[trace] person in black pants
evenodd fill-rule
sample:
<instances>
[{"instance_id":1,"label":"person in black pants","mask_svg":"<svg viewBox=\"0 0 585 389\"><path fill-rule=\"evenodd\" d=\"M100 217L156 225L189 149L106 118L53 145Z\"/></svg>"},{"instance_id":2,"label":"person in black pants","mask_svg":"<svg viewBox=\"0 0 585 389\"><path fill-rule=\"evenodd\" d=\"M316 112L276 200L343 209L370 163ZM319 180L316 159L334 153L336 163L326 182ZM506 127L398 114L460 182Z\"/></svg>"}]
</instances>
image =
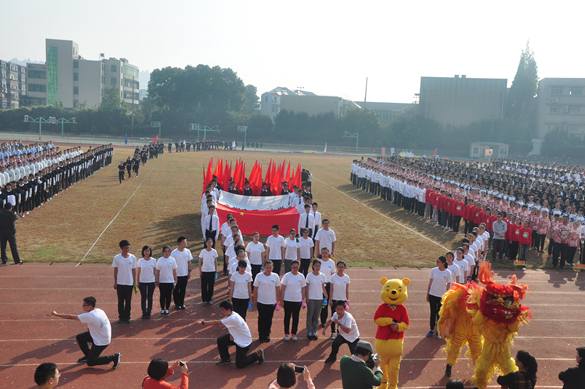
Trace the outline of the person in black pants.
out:
<instances>
[{"instance_id":1,"label":"person in black pants","mask_svg":"<svg viewBox=\"0 0 585 389\"><path fill-rule=\"evenodd\" d=\"M217 338L218 349L221 359L215 364L219 366L230 364L231 359L228 347L232 345L236 345L236 368L243 368L256 362L260 364L264 364L264 351L260 349L252 354L248 355L252 341L251 333L248 326L239 314L233 311L233 307L231 302L225 300L220 303L221 314L225 318L221 320L208 320L210 321L201 320L198 324L205 326L225 325L230 334L225 334Z\"/></svg>"},{"instance_id":2,"label":"person in black pants","mask_svg":"<svg viewBox=\"0 0 585 389\"><path fill-rule=\"evenodd\" d=\"M132 254L130 254L130 243L126 240L122 240L119 244L121 252L113 258L112 266L114 269L114 290L116 290L118 299L118 311L119 317L118 324L126 323L126 324L130 323L131 305L133 285L136 285L136 278L137 258Z\"/></svg>"},{"instance_id":3,"label":"person in black pants","mask_svg":"<svg viewBox=\"0 0 585 389\"><path fill-rule=\"evenodd\" d=\"M126 179L124 178L125 172L125 166L124 161L120 161L122 162L118 165L119 181L121 185L122 183L122 181Z\"/></svg>"},{"instance_id":4,"label":"person in black pants","mask_svg":"<svg viewBox=\"0 0 585 389\"><path fill-rule=\"evenodd\" d=\"M19 218L12 210L12 204L8 200L1 211L0 209L0 235L1 257L2 263L6 265L7 261L6 249L7 241L10 245L10 247L15 264L22 264L18 253L17 244L15 236L15 226L14 222Z\"/></svg>"},{"instance_id":5,"label":"person in black pants","mask_svg":"<svg viewBox=\"0 0 585 389\"><path fill-rule=\"evenodd\" d=\"M51 314L64 319L73 320L77 320L88 325L88 331L77 335L76 340L84 356L77 361L80 363L85 363L89 366L106 365L113 362L113 370L119 366L122 354L118 353L107 356L100 356L103 351L108 347L111 341L111 325L107 316L103 310L95 308L96 300L94 297L85 297L82 306L84 313L78 315L60 314L55 311ZM88 348L88 343L92 343L92 347Z\"/></svg>"},{"instance_id":6,"label":"person in black pants","mask_svg":"<svg viewBox=\"0 0 585 389\"><path fill-rule=\"evenodd\" d=\"M212 248L213 240L212 238L207 238L205 243L207 247L203 250L202 250L199 256L199 270L201 281L201 296L203 305L210 305L213 297L214 289L215 277L217 273L217 259L218 255L215 249Z\"/></svg>"},{"instance_id":7,"label":"person in black pants","mask_svg":"<svg viewBox=\"0 0 585 389\"><path fill-rule=\"evenodd\" d=\"M341 345L348 344L351 355L355 355L355 350L360 336L356 321L350 313L345 311L345 302L340 301L335 304L335 312L332 317L328 321L323 329L323 333L325 336L327 327L331 324L338 324L339 328L339 333L333 341L330 355L325 361L325 363L332 363L336 361L337 354Z\"/></svg>"}]
</instances>

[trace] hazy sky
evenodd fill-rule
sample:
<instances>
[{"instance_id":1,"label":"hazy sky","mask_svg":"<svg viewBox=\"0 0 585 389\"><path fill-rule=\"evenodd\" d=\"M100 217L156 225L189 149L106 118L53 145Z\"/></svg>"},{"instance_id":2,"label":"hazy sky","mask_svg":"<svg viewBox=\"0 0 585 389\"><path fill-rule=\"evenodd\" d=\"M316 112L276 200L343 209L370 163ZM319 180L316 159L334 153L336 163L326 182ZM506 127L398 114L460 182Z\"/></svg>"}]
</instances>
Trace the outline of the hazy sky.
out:
<instances>
[{"instance_id":1,"label":"hazy sky","mask_svg":"<svg viewBox=\"0 0 585 389\"><path fill-rule=\"evenodd\" d=\"M304 89L322 95L336 95L363 101L365 80L369 76L368 101L412 102L419 89L421 76L452 77L456 74L485 78L507 78L509 87L516 71L521 52L529 39L539 68L539 77L585 77L584 54L581 43L585 2L577 1L391 1L288 1L110 0L90 1L68 0L20 0L3 3L2 14L12 16L3 18L3 38L0 44L0 58L7 60L14 58L45 61L44 38L72 40L79 44L80 56L96 60L101 52L108 57L124 57L142 70L173 66L205 64L233 68L246 84L256 85L259 95L277 86Z\"/></svg>"}]
</instances>

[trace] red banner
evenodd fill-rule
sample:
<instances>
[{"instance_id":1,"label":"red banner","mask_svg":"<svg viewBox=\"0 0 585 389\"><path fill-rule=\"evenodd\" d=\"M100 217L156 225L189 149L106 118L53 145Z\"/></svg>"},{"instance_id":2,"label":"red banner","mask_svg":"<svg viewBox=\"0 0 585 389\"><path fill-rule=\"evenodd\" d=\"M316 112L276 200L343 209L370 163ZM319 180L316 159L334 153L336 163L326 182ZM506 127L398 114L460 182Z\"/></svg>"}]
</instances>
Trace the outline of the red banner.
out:
<instances>
[{"instance_id":1,"label":"red banner","mask_svg":"<svg viewBox=\"0 0 585 389\"><path fill-rule=\"evenodd\" d=\"M227 221L227 214L232 213L242 233L246 235L251 235L256 231L262 236L267 236L272 235L272 225L279 224L281 234L287 235L291 228L297 229L299 220L299 214L295 208L289 208L265 211L259 211L243 210L227 207L217 202L216 209L220 223L220 225Z\"/></svg>"}]
</instances>

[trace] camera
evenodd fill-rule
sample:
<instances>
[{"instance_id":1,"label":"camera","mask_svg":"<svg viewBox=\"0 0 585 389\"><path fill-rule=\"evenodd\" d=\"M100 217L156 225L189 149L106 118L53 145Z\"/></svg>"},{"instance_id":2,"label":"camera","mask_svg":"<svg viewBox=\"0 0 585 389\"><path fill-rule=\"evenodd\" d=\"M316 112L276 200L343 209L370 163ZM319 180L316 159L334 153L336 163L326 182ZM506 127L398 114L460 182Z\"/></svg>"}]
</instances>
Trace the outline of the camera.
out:
<instances>
[{"instance_id":1,"label":"camera","mask_svg":"<svg viewBox=\"0 0 585 389\"><path fill-rule=\"evenodd\" d=\"M373 372L375 369L375 363L379 358L378 354L370 354L369 358L365 361L366 366L368 366Z\"/></svg>"},{"instance_id":2,"label":"camera","mask_svg":"<svg viewBox=\"0 0 585 389\"><path fill-rule=\"evenodd\" d=\"M372 354L371 357L375 362L379 361L380 358L378 354L376 353L377 354Z\"/></svg>"},{"instance_id":3,"label":"camera","mask_svg":"<svg viewBox=\"0 0 585 389\"><path fill-rule=\"evenodd\" d=\"M300 374L304 373L305 369L304 366L301 366L295 365L295 373L299 373Z\"/></svg>"},{"instance_id":4,"label":"camera","mask_svg":"<svg viewBox=\"0 0 585 389\"><path fill-rule=\"evenodd\" d=\"M182 361L179 361L179 364L181 367L185 365L186 364Z\"/></svg>"}]
</instances>

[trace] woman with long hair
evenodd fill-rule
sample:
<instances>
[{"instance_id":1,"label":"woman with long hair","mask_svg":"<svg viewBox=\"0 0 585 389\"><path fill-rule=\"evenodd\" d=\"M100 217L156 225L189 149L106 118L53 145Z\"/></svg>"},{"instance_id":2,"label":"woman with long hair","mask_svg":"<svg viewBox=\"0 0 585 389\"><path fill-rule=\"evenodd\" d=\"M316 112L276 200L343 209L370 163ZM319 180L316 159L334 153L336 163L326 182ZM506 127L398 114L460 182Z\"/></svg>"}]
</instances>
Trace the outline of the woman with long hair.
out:
<instances>
[{"instance_id":1,"label":"woman with long hair","mask_svg":"<svg viewBox=\"0 0 585 389\"><path fill-rule=\"evenodd\" d=\"M450 288L452 281L451 271L447 270L448 266L446 256L441 256L436 259L437 267L431 269L429 277L430 279L428 287L426 300L430 305L430 332L425 336L440 339L438 331L435 334L435 327L439 317L439 312L441 308L441 303L442 297Z\"/></svg>"},{"instance_id":2,"label":"woman with long hair","mask_svg":"<svg viewBox=\"0 0 585 389\"><path fill-rule=\"evenodd\" d=\"M212 248L213 244L213 238L207 238L205 243L206 245L205 249L200 252L199 257L199 270L201 282L201 296L203 305L211 305L211 301L213 297L215 278L217 271L217 261L218 255L216 250Z\"/></svg>"},{"instance_id":3,"label":"woman with long hair","mask_svg":"<svg viewBox=\"0 0 585 389\"><path fill-rule=\"evenodd\" d=\"M155 277L154 270L156 266L156 259L152 258L152 250L150 246L146 245L142 248L142 258L138 262L137 273L136 277L138 280L138 286L141 296L142 319L150 319L153 302L153 295L155 287Z\"/></svg>"},{"instance_id":4,"label":"woman with long hair","mask_svg":"<svg viewBox=\"0 0 585 389\"><path fill-rule=\"evenodd\" d=\"M516 359L516 364L519 370L497 378L497 383L501 385L505 385L510 389L533 389L536 383L537 363L534 357L527 351L521 350L517 352Z\"/></svg>"},{"instance_id":5,"label":"woman with long hair","mask_svg":"<svg viewBox=\"0 0 585 389\"><path fill-rule=\"evenodd\" d=\"M170 256L171 252L170 246L166 245L163 248L163 256L157 260L155 277L158 288L159 286L161 311L158 316L168 316L170 315L169 311L172 298L173 287L177 280L177 265L175 259Z\"/></svg>"}]
</instances>

